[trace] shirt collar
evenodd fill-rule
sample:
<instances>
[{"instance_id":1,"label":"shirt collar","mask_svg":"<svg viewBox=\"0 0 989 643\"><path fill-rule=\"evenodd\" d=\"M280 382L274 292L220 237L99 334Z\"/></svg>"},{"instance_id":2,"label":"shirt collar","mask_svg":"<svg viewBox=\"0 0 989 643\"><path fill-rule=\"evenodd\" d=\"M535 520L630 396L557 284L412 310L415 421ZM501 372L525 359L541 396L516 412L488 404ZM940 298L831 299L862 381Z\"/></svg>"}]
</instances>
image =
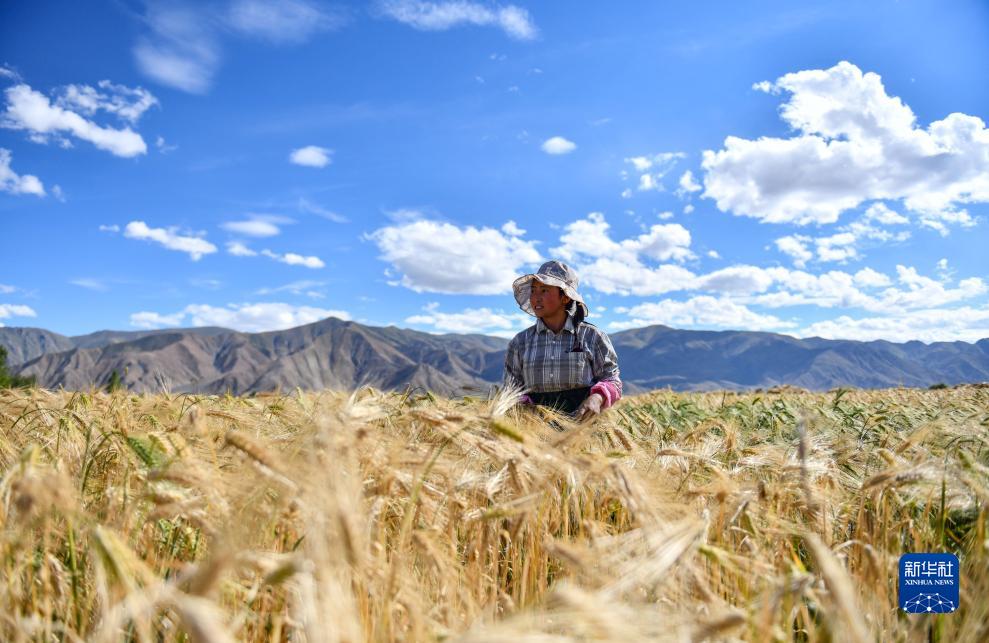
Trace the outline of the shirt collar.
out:
<instances>
[{"instance_id":1,"label":"shirt collar","mask_svg":"<svg viewBox=\"0 0 989 643\"><path fill-rule=\"evenodd\" d=\"M567 313L565 324L561 331L562 332L567 332L574 333L574 329L571 315ZM541 318L537 318L536 327L537 333L548 332L553 333L545 324Z\"/></svg>"}]
</instances>

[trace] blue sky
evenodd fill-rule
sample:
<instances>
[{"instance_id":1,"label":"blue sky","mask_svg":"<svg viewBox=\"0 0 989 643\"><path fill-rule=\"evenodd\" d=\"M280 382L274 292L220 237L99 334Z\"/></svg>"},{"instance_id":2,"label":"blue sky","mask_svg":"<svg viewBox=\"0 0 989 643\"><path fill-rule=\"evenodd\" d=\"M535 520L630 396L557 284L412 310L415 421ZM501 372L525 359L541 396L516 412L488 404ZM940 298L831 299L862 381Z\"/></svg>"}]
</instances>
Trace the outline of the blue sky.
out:
<instances>
[{"instance_id":1,"label":"blue sky","mask_svg":"<svg viewBox=\"0 0 989 643\"><path fill-rule=\"evenodd\" d=\"M902 2L614 3L390 1L367 3L233 0L226 2L4 3L0 16L0 209L3 260L0 270L0 323L77 334L102 330L217 325L253 331L290 327L333 315L369 324L510 336L532 321L513 304L510 281L552 257L575 265L595 323L611 332L658 323L690 329L747 329L836 338L938 341L989 337L989 276L984 256L989 195L989 87L982 78L989 62L989 6L982 2Z\"/></svg>"}]
</instances>

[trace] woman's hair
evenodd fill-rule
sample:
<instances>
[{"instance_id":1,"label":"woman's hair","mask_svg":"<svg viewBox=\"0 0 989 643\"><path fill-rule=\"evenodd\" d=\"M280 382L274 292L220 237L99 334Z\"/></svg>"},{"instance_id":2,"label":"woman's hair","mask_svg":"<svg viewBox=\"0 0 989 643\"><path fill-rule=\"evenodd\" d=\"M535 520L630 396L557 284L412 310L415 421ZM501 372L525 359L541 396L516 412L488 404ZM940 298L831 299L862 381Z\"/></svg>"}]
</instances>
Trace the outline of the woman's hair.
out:
<instances>
[{"instance_id":1,"label":"woman's hair","mask_svg":"<svg viewBox=\"0 0 989 643\"><path fill-rule=\"evenodd\" d=\"M571 303L567 309L573 320L573 324L575 329L583 322L585 314L584 307L579 305L576 301L571 301Z\"/></svg>"}]
</instances>

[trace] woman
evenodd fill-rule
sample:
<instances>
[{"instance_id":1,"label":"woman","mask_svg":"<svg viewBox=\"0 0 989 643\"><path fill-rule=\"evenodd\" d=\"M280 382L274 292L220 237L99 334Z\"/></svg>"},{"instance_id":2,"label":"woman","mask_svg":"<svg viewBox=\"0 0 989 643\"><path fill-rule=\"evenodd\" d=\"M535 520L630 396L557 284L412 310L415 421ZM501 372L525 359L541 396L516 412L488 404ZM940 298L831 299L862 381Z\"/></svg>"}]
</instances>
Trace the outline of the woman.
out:
<instances>
[{"instance_id":1,"label":"woman","mask_svg":"<svg viewBox=\"0 0 989 643\"><path fill-rule=\"evenodd\" d=\"M523 391L521 402L554 407L581 420L589 419L621 398L622 389L616 353L608 336L595 326L583 321L588 309L577 291L578 281L576 273L567 265L558 261L550 261L543 264L536 273L519 277L513 284L515 298L522 310L538 318L536 324L516 335L509 344L506 355L504 387Z\"/></svg>"}]
</instances>

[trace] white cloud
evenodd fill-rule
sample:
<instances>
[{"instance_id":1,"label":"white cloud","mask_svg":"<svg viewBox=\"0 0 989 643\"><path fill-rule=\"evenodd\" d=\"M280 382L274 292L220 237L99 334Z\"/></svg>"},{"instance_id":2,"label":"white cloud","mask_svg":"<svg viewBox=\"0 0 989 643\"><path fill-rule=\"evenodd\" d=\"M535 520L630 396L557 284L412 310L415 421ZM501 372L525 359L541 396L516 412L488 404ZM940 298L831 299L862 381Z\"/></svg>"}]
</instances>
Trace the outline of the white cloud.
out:
<instances>
[{"instance_id":1,"label":"white cloud","mask_svg":"<svg viewBox=\"0 0 989 643\"><path fill-rule=\"evenodd\" d=\"M904 225L909 223L909 219L891 209L883 203L877 202L872 205L866 210L865 219L888 225Z\"/></svg>"},{"instance_id":2,"label":"white cloud","mask_svg":"<svg viewBox=\"0 0 989 643\"><path fill-rule=\"evenodd\" d=\"M7 106L0 122L4 128L28 131L33 141L46 142L49 137L67 133L93 144L97 147L122 157L132 157L146 153L147 147L142 137L128 127L121 129L102 127L72 111L51 103L47 97L25 84L20 84L6 89Z\"/></svg>"},{"instance_id":3,"label":"white cloud","mask_svg":"<svg viewBox=\"0 0 989 643\"><path fill-rule=\"evenodd\" d=\"M720 210L773 223L832 223L844 212L868 200L901 200L908 209L921 214L921 222L944 233L950 224L973 225L973 221L959 204L989 202L989 132L981 119L956 112L924 128L916 127L914 114L899 98L888 95L877 73L864 73L846 61L829 69L803 71L785 75L772 84L759 84L758 89L789 95L780 110L781 116L798 134L788 139L767 137L751 140L728 136L721 151L704 151L704 196L715 200Z\"/></svg>"},{"instance_id":4,"label":"white cloud","mask_svg":"<svg viewBox=\"0 0 989 643\"><path fill-rule=\"evenodd\" d=\"M280 224L293 223L293 220L285 217L259 214L249 214L247 220L233 221L223 223L219 226L228 231L238 234L254 237L266 237L275 236L281 233Z\"/></svg>"},{"instance_id":5,"label":"white cloud","mask_svg":"<svg viewBox=\"0 0 989 643\"><path fill-rule=\"evenodd\" d=\"M693 273L677 265L662 265L652 269L643 263L644 259L680 262L695 257L689 248L691 241L690 232L679 224L659 224L651 226L647 232L616 243L609 234L610 226L601 212L591 212L586 218L572 222L566 226L560 239L561 245L550 250L554 256L573 263L584 283L597 290L610 294L653 295L683 289L694 279Z\"/></svg>"},{"instance_id":6,"label":"white cloud","mask_svg":"<svg viewBox=\"0 0 989 643\"><path fill-rule=\"evenodd\" d=\"M921 275L912 267L900 265L896 268L898 286L890 286L873 295L864 292L860 289L882 287L889 278L871 269L867 272L860 271L854 275L839 271L831 271L818 275L781 268L766 268L746 267L754 274L762 273L764 279L769 280L776 289L748 298L748 302L774 308L799 305L812 305L824 308L857 308L873 312L891 314L928 307L933 308L981 296L989 290L983 280L975 277L959 280L955 287Z\"/></svg>"},{"instance_id":7,"label":"white cloud","mask_svg":"<svg viewBox=\"0 0 989 643\"><path fill-rule=\"evenodd\" d=\"M13 286L5 284L0 283L0 294L10 294L16 292L17 288Z\"/></svg>"},{"instance_id":8,"label":"white cloud","mask_svg":"<svg viewBox=\"0 0 989 643\"><path fill-rule=\"evenodd\" d=\"M268 237L278 235L281 231L279 227L267 221L255 220L224 222L221 227L229 231L255 237Z\"/></svg>"},{"instance_id":9,"label":"white cloud","mask_svg":"<svg viewBox=\"0 0 989 643\"><path fill-rule=\"evenodd\" d=\"M765 292L772 286L776 277L773 272L752 266L744 265L737 265L721 269L715 271L699 277L691 284L685 284L688 288L692 288L729 294L742 295Z\"/></svg>"},{"instance_id":10,"label":"white cloud","mask_svg":"<svg viewBox=\"0 0 989 643\"><path fill-rule=\"evenodd\" d=\"M380 228L367 237L376 243L382 254L381 258L389 263L402 274L400 284L417 292L429 292L473 294L500 294L510 291L512 282L520 275L524 266L538 263L541 258L533 243L491 228L460 227L427 219Z\"/></svg>"},{"instance_id":11,"label":"white cloud","mask_svg":"<svg viewBox=\"0 0 989 643\"><path fill-rule=\"evenodd\" d=\"M859 248L869 243L873 244L906 240L910 235L909 231L903 230L894 233L876 224L881 224L889 226L901 225L910 222L907 218L891 210L882 203L876 203L869 207L862 216L846 225L838 227L834 234L816 237L805 235L790 235L774 240L778 250L792 257L796 267L804 268L809 260L816 258L820 262L843 262L863 258Z\"/></svg>"},{"instance_id":12,"label":"white cloud","mask_svg":"<svg viewBox=\"0 0 989 643\"><path fill-rule=\"evenodd\" d=\"M42 182L35 175L19 175L11 168L12 156L11 151L0 147L0 191L7 192L14 194L32 194L38 196L45 196L45 191Z\"/></svg>"},{"instance_id":13,"label":"white cloud","mask_svg":"<svg viewBox=\"0 0 989 643\"><path fill-rule=\"evenodd\" d=\"M687 169L681 176L678 183L679 183L678 195L682 196L688 193L698 192L703 189L702 186L697 183L691 171Z\"/></svg>"},{"instance_id":14,"label":"white cloud","mask_svg":"<svg viewBox=\"0 0 989 643\"><path fill-rule=\"evenodd\" d=\"M98 89L91 86L70 84L57 92L56 105L64 109L91 116L100 111L104 111L134 125L148 109L159 104L157 98L148 91L140 87L132 88L115 84L106 79L97 84Z\"/></svg>"},{"instance_id":15,"label":"white cloud","mask_svg":"<svg viewBox=\"0 0 989 643\"><path fill-rule=\"evenodd\" d=\"M607 294L642 296L657 295L682 290L694 281L695 275L688 270L678 265L664 264L657 267L647 267L637 260L618 260L607 258L600 258L590 263L579 267L578 272L583 283L600 292Z\"/></svg>"},{"instance_id":16,"label":"white cloud","mask_svg":"<svg viewBox=\"0 0 989 643\"><path fill-rule=\"evenodd\" d=\"M289 158L292 163L297 165L320 168L324 167L332 162L331 156L333 152L327 148L312 145L300 148L292 151Z\"/></svg>"},{"instance_id":17,"label":"white cloud","mask_svg":"<svg viewBox=\"0 0 989 643\"><path fill-rule=\"evenodd\" d=\"M114 233L119 233L120 229L119 225L115 224L107 225L100 224L98 228L99 231L103 232Z\"/></svg>"},{"instance_id":18,"label":"white cloud","mask_svg":"<svg viewBox=\"0 0 989 643\"><path fill-rule=\"evenodd\" d=\"M313 4L299 0L237 0L230 7L227 18L228 24L234 29L246 35L259 37L275 44L304 42L316 33L341 26L344 21L341 16L326 13Z\"/></svg>"},{"instance_id":19,"label":"white cloud","mask_svg":"<svg viewBox=\"0 0 989 643\"><path fill-rule=\"evenodd\" d=\"M303 212L316 215L336 223L347 223L349 219L339 214L329 210L302 197L300 197L297 204L298 209Z\"/></svg>"},{"instance_id":20,"label":"white cloud","mask_svg":"<svg viewBox=\"0 0 989 643\"><path fill-rule=\"evenodd\" d=\"M814 258L814 254L807 248L812 238L802 235L789 235L775 240L775 244L778 250L789 256L793 259L794 265L800 268L805 267L807 262Z\"/></svg>"},{"instance_id":21,"label":"white cloud","mask_svg":"<svg viewBox=\"0 0 989 643\"><path fill-rule=\"evenodd\" d=\"M349 320L351 316L346 311L325 309L307 306L294 306L290 304L274 302L270 303L253 303L231 304L225 307L218 307L204 304L194 304L187 306L181 311L171 314L162 314L155 312L138 312L130 316L131 325L142 328L153 328L184 325L195 327L206 326L216 326L233 329L244 332L261 332L291 328L319 321L328 317Z\"/></svg>"},{"instance_id":22,"label":"white cloud","mask_svg":"<svg viewBox=\"0 0 989 643\"><path fill-rule=\"evenodd\" d=\"M89 278L77 278L69 281L69 283L89 290L100 292L106 292L109 288L105 283L97 279Z\"/></svg>"},{"instance_id":23,"label":"white cloud","mask_svg":"<svg viewBox=\"0 0 989 643\"><path fill-rule=\"evenodd\" d=\"M257 256L258 253L241 242L231 241L226 244L227 252L233 256L248 257Z\"/></svg>"},{"instance_id":24,"label":"white cloud","mask_svg":"<svg viewBox=\"0 0 989 643\"><path fill-rule=\"evenodd\" d=\"M890 286L892 283L891 279L886 275L868 267L858 271L854 276L854 283L858 286L868 288L880 288Z\"/></svg>"},{"instance_id":25,"label":"white cloud","mask_svg":"<svg viewBox=\"0 0 989 643\"><path fill-rule=\"evenodd\" d=\"M0 64L0 78L8 78L14 81L20 81L21 77L15 70L4 64Z\"/></svg>"},{"instance_id":26,"label":"white cloud","mask_svg":"<svg viewBox=\"0 0 989 643\"><path fill-rule=\"evenodd\" d=\"M709 258L715 259L719 259L720 257L719 253L715 250L710 250L706 253Z\"/></svg>"},{"instance_id":27,"label":"white cloud","mask_svg":"<svg viewBox=\"0 0 989 643\"><path fill-rule=\"evenodd\" d=\"M259 295L268 295L286 292L296 295L306 295L312 297L320 297L323 295L315 290L325 286L325 282L313 280L299 280L281 286L270 288L261 288L255 292Z\"/></svg>"},{"instance_id":28,"label":"white cloud","mask_svg":"<svg viewBox=\"0 0 989 643\"><path fill-rule=\"evenodd\" d=\"M548 154L555 155L560 155L567 154L575 150L577 145L571 141L561 136L555 136L548 139L541 144L541 149Z\"/></svg>"},{"instance_id":29,"label":"white cloud","mask_svg":"<svg viewBox=\"0 0 989 643\"><path fill-rule=\"evenodd\" d=\"M139 39L133 50L138 67L145 74L159 83L191 93L203 93L208 89L220 61L220 55L209 17L191 8L172 4L155 3L148 6L148 14L144 20L150 28L150 34Z\"/></svg>"},{"instance_id":30,"label":"white cloud","mask_svg":"<svg viewBox=\"0 0 989 643\"><path fill-rule=\"evenodd\" d=\"M639 182L637 188L640 191L652 191L650 190L662 191L663 189L662 183L654 178L652 174L642 174L639 178Z\"/></svg>"},{"instance_id":31,"label":"white cloud","mask_svg":"<svg viewBox=\"0 0 989 643\"><path fill-rule=\"evenodd\" d=\"M928 342L947 341L960 341L975 342L989 336L989 307L975 307L967 306L958 308L936 308L913 310L908 313L873 317L855 318L845 315L811 324L796 334L806 337L815 336L830 339L849 339L867 341L882 339L890 341L903 342L914 340Z\"/></svg>"},{"instance_id":32,"label":"white cloud","mask_svg":"<svg viewBox=\"0 0 989 643\"><path fill-rule=\"evenodd\" d=\"M489 308L468 309L455 313L446 313L438 311L438 305L434 303L426 307L426 313L407 317L404 322L411 324L431 327L436 331L446 333L474 334L478 333L499 336L512 336L518 331L531 324L532 318L526 314L520 313L506 313L501 310L495 311Z\"/></svg>"},{"instance_id":33,"label":"white cloud","mask_svg":"<svg viewBox=\"0 0 989 643\"><path fill-rule=\"evenodd\" d=\"M8 319L12 317L29 317L33 318L37 316L36 312L31 308L29 306L17 304L0 304L0 319ZM0 323L0 327L2 327L3 323Z\"/></svg>"},{"instance_id":34,"label":"white cloud","mask_svg":"<svg viewBox=\"0 0 989 643\"><path fill-rule=\"evenodd\" d=\"M709 296L697 296L685 301L665 299L660 301L641 304L628 309L621 309L630 319L612 322L609 327L616 329L622 329L661 324L677 327L708 327L753 330L780 330L796 327L793 322L782 320L775 316L756 313L745 306L723 298L716 298Z\"/></svg>"},{"instance_id":35,"label":"white cloud","mask_svg":"<svg viewBox=\"0 0 989 643\"><path fill-rule=\"evenodd\" d=\"M325 263L317 256L305 256L290 252L283 254L279 254L264 248L260 254L280 262L290 265L298 265L313 269L319 269L325 267Z\"/></svg>"},{"instance_id":36,"label":"white cloud","mask_svg":"<svg viewBox=\"0 0 989 643\"><path fill-rule=\"evenodd\" d=\"M165 327L180 326L185 316L185 312L181 312L170 315L163 315L156 312L143 311L136 313L130 315L130 324L136 327L146 329L151 329Z\"/></svg>"},{"instance_id":37,"label":"white cloud","mask_svg":"<svg viewBox=\"0 0 989 643\"><path fill-rule=\"evenodd\" d=\"M685 155L681 152L663 152L655 154L624 158L625 163L632 165L635 172L639 174L637 186L638 191L661 191L665 190L662 180ZM623 170L622 176L627 179L627 173ZM627 191L631 197L631 192Z\"/></svg>"},{"instance_id":38,"label":"white cloud","mask_svg":"<svg viewBox=\"0 0 989 643\"><path fill-rule=\"evenodd\" d=\"M514 5L509 5L502 7L490 7L479 3L462 0L431 2L416 0L382 0L379 4L380 12L384 15L423 31L441 31L462 25L497 26L513 39L528 40L535 38L538 32L527 10Z\"/></svg>"},{"instance_id":39,"label":"white cloud","mask_svg":"<svg viewBox=\"0 0 989 643\"><path fill-rule=\"evenodd\" d=\"M526 235L526 230L520 229L514 220L510 220L501 227L502 232L509 236L518 237Z\"/></svg>"},{"instance_id":40,"label":"white cloud","mask_svg":"<svg viewBox=\"0 0 989 643\"><path fill-rule=\"evenodd\" d=\"M197 261L204 255L213 253L217 251L216 246L202 238L191 236L183 236L177 233L177 228L150 228L144 221L133 221L128 223L124 231L124 236L129 238L145 240L156 242L168 249L187 253L193 261Z\"/></svg>"},{"instance_id":41,"label":"white cloud","mask_svg":"<svg viewBox=\"0 0 989 643\"><path fill-rule=\"evenodd\" d=\"M601 212L592 212L584 219L575 221L567 225L559 247L553 248L552 252L559 255L565 260L578 261L582 259L604 257L629 260L633 260L639 255L662 261L669 260L683 261L694 256L689 249L691 238L689 231L680 224L659 224L651 226L647 233L619 242L612 240L608 231L610 226Z\"/></svg>"},{"instance_id":42,"label":"white cloud","mask_svg":"<svg viewBox=\"0 0 989 643\"><path fill-rule=\"evenodd\" d=\"M178 145L168 144L164 138L160 135L156 137L155 145L159 152L163 154L167 154L178 149Z\"/></svg>"}]
</instances>

